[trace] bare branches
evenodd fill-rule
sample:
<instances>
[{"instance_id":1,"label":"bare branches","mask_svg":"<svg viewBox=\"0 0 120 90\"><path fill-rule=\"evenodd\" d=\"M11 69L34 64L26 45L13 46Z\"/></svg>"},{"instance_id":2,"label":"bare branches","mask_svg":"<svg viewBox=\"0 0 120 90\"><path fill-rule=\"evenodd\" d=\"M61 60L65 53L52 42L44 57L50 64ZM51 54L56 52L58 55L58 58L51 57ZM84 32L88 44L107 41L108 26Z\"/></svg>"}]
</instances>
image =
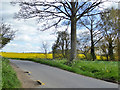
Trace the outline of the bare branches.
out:
<instances>
[{"instance_id":1,"label":"bare branches","mask_svg":"<svg viewBox=\"0 0 120 90\"><path fill-rule=\"evenodd\" d=\"M84 2L82 5L77 8L76 13L80 10L79 9L83 7L87 2Z\"/></svg>"},{"instance_id":2,"label":"bare branches","mask_svg":"<svg viewBox=\"0 0 120 90\"><path fill-rule=\"evenodd\" d=\"M55 2L47 2L33 1L27 2L25 1L15 2L19 4L21 8L19 12L17 12L19 13L14 16L17 18L21 18L25 19L34 18L38 17L39 19L50 20L51 20L50 18L52 17L53 19L58 18L62 20L70 20L72 13L72 5L71 5L72 3L70 1L66 0L62 2L57 1ZM74 13L77 18L76 21L80 19L83 15L84 17L86 13L91 12L94 8L100 4L101 4L101 1L97 2L98 1L91 3L93 2L87 1L83 2L74 2L75 7L74 9L75 13ZM57 24L53 24L52 26L54 26L59 23L55 23ZM51 28L51 26L47 27L49 28L45 28L47 29ZM89 7L85 9L84 9L85 7ZM83 12L81 13L78 12ZM58 20L57 22L59 22Z\"/></svg>"},{"instance_id":3,"label":"bare branches","mask_svg":"<svg viewBox=\"0 0 120 90\"><path fill-rule=\"evenodd\" d=\"M96 8L96 7L102 3L102 1L97 2L97 1L93 3L91 3L93 4L87 7L89 8L86 8L80 15L79 13L79 17L76 19L78 20L87 13L91 12L92 10Z\"/></svg>"},{"instance_id":4,"label":"bare branches","mask_svg":"<svg viewBox=\"0 0 120 90\"><path fill-rule=\"evenodd\" d=\"M65 3L61 2L62 3L64 8L66 12L68 17L70 17L70 15L67 7Z\"/></svg>"},{"instance_id":5,"label":"bare branches","mask_svg":"<svg viewBox=\"0 0 120 90\"><path fill-rule=\"evenodd\" d=\"M58 25L62 19L60 18L58 22L54 23L54 24L47 27L41 30L42 31L44 31L50 28Z\"/></svg>"}]
</instances>

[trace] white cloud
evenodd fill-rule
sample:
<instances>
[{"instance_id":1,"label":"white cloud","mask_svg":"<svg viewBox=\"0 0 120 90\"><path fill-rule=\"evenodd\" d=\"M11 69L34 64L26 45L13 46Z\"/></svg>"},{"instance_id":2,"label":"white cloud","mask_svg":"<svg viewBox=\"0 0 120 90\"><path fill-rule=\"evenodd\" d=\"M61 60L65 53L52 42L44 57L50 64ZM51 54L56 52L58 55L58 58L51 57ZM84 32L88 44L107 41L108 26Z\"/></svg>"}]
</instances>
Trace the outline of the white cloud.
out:
<instances>
[{"instance_id":1,"label":"white cloud","mask_svg":"<svg viewBox=\"0 0 120 90\"><path fill-rule=\"evenodd\" d=\"M77 30L77 34L78 36L81 32L82 33L86 31L90 31L88 29L84 28Z\"/></svg>"},{"instance_id":2,"label":"white cloud","mask_svg":"<svg viewBox=\"0 0 120 90\"><path fill-rule=\"evenodd\" d=\"M7 46L3 48L2 51L15 52L34 52L32 51L37 52L42 52L41 48L39 47L41 46L34 46L30 43L22 44L16 44L12 43L14 44L10 43L6 45ZM11 49L12 49L12 50L11 51Z\"/></svg>"},{"instance_id":3,"label":"white cloud","mask_svg":"<svg viewBox=\"0 0 120 90\"><path fill-rule=\"evenodd\" d=\"M27 35L21 35L23 36L16 37L15 40L20 41L27 41L27 42L31 41L31 37L30 37Z\"/></svg>"},{"instance_id":4,"label":"white cloud","mask_svg":"<svg viewBox=\"0 0 120 90\"><path fill-rule=\"evenodd\" d=\"M13 41L12 41L3 48L2 50L8 52L19 52L34 51L40 51L41 43L42 41L46 41L49 42L51 48L52 44L56 38L54 35L49 35L51 34L51 30L46 31L42 32L37 30L38 26L37 27L37 23L34 19L26 20L19 20L13 19L14 13L18 11L19 11L19 7L13 7L12 4L11 6L9 2L2 2L2 8L0 9L2 17L6 23L11 24L12 28L15 28L13 29L17 30L16 35Z\"/></svg>"},{"instance_id":5,"label":"white cloud","mask_svg":"<svg viewBox=\"0 0 120 90\"><path fill-rule=\"evenodd\" d=\"M119 0L105 0L103 1L107 1L100 5L101 7L101 9L99 10L101 10L113 7L116 8L118 8L118 4Z\"/></svg>"}]
</instances>

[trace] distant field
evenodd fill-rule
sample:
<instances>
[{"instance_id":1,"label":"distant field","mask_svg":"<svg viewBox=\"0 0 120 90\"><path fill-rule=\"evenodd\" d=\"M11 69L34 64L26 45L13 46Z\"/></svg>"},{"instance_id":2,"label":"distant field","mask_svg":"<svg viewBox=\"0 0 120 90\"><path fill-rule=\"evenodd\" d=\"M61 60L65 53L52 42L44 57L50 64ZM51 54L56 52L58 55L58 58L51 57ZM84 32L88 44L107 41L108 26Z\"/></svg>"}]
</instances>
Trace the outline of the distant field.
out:
<instances>
[{"instance_id":1,"label":"distant field","mask_svg":"<svg viewBox=\"0 0 120 90\"><path fill-rule=\"evenodd\" d=\"M0 52L0 55L4 57L11 58L35 58L48 59L53 59L53 55L51 54L37 53L20 53L6 52ZM85 55L83 54L79 54L77 55L78 59L85 59ZM101 60L101 56L96 56L97 61L98 60ZM102 56L102 60L106 60L106 57L104 56Z\"/></svg>"},{"instance_id":2,"label":"distant field","mask_svg":"<svg viewBox=\"0 0 120 90\"><path fill-rule=\"evenodd\" d=\"M6 52L1 52L0 55L4 57L11 58L39 58L44 59L45 58L50 59L54 58L52 56L52 54L48 54L40 53L20 53Z\"/></svg>"}]
</instances>

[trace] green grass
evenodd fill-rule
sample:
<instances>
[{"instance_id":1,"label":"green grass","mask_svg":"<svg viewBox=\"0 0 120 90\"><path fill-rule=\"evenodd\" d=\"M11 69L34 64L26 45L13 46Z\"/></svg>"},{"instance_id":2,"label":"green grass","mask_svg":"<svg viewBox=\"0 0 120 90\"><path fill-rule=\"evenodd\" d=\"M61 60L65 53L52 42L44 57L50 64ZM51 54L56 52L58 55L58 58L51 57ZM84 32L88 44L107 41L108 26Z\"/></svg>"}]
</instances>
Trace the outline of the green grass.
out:
<instances>
[{"instance_id":1,"label":"green grass","mask_svg":"<svg viewBox=\"0 0 120 90\"><path fill-rule=\"evenodd\" d=\"M75 61L72 63L72 67L74 68L78 68L79 70L84 72L83 74L83 76L85 72L86 75L87 76L94 77L100 79L113 82L118 82L118 78L120 81L120 76L118 74L118 62L112 61L111 62L105 61Z\"/></svg>"},{"instance_id":2,"label":"green grass","mask_svg":"<svg viewBox=\"0 0 120 90\"><path fill-rule=\"evenodd\" d=\"M0 90L2 89L2 58L0 56Z\"/></svg>"},{"instance_id":3,"label":"green grass","mask_svg":"<svg viewBox=\"0 0 120 90\"><path fill-rule=\"evenodd\" d=\"M118 83L118 79L120 83L120 76L118 74L118 62L116 61L89 61L77 60L73 61L71 65L67 66L69 65L66 65L67 60L63 59L65 60L53 60L37 59L25 59L24 60L28 60L43 64L49 65L55 67L56 67L72 72L83 75L99 79L112 82ZM20 59L22 60L24 59L22 59Z\"/></svg>"},{"instance_id":4,"label":"green grass","mask_svg":"<svg viewBox=\"0 0 120 90\"><path fill-rule=\"evenodd\" d=\"M20 82L17 77L16 74L16 73L13 69L9 64L9 60L4 58L2 58L2 88L20 88L21 86Z\"/></svg>"}]
</instances>

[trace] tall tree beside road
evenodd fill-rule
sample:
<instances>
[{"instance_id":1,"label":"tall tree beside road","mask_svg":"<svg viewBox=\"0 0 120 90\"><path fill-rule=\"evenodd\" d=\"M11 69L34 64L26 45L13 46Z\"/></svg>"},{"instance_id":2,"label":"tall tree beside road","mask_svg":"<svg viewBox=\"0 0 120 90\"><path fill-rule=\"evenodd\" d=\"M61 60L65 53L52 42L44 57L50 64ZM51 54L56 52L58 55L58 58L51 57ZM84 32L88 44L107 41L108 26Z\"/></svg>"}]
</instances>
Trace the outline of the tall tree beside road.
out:
<instances>
[{"instance_id":1,"label":"tall tree beside road","mask_svg":"<svg viewBox=\"0 0 120 90\"><path fill-rule=\"evenodd\" d=\"M43 26L42 30L44 30L55 27L59 27L57 26L60 25L63 20L66 20L66 22L70 22L71 28L71 56L69 62L73 61L73 59L76 59L76 25L78 20L85 16L89 15L89 16L97 13L101 13L99 12L88 13L94 11L94 9L98 7L99 5L103 3L103 1L101 0L96 0L92 1L90 0L86 0L83 2L82 0L78 2L78 0L70 0L72 1L66 0L62 1L62 2L58 0L54 0L51 2L47 1L49 2L45 1L47 0L43 1L37 1L39 0L30 1L32 0L28 1L22 0L19 2L20 1L13 2L11 2L15 4L17 3L21 7L19 12L16 15L17 18L29 19L30 18L38 18L40 22L44 22L40 24L42 25L40 26Z\"/></svg>"},{"instance_id":2,"label":"tall tree beside road","mask_svg":"<svg viewBox=\"0 0 120 90\"><path fill-rule=\"evenodd\" d=\"M82 19L82 21L81 19L79 23L83 25L88 31L89 29L90 36L91 46L90 50L91 48L91 53L93 61L94 61L96 56L95 55L95 44L96 44L104 37L100 35L102 35L101 28L102 30L103 26L99 26L100 22L101 24L101 19L96 19L100 17L97 15L98 16L93 15L95 16L88 16ZM98 37L97 38L97 39L94 38Z\"/></svg>"},{"instance_id":3,"label":"tall tree beside road","mask_svg":"<svg viewBox=\"0 0 120 90\"><path fill-rule=\"evenodd\" d=\"M103 23L99 24L103 26L103 30L105 34L105 37L104 37L108 43L108 54L110 58L110 60L114 60L114 56L113 51L114 47L113 42L115 41L116 37L118 37L119 34L118 29L119 28L118 23L118 16L115 10L114 9L114 8L108 10L109 13L103 13L101 16L102 22ZM113 14L114 11L115 17Z\"/></svg>"},{"instance_id":4,"label":"tall tree beside road","mask_svg":"<svg viewBox=\"0 0 120 90\"><path fill-rule=\"evenodd\" d=\"M120 27L118 27L118 59L120 62ZM118 25L120 25L120 13L119 15L120 11L119 9L118 12ZM120 3L119 2L119 4L120 4Z\"/></svg>"},{"instance_id":5,"label":"tall tree beside road","mask_svg":"<svg viewBox=\"0 0 120 90\"><path fill-rule=\"evenodd\" d=\"M119 62L120 60L120 6L119 8L120 3L119 1L118 5L118 9L116 9L112 8L111 11L110 11L113 24L113 26L112 26L116 36L117 36L117 46L118 58Z\"/></svg>"},{"instance_id":6,"label":"tall tree beside road","mask_svg":"<svg viewBox=\"0 0 120 90\"><path fill-rule=\"evenodd\" d=\"M0 50L2 48L13 39L15 35L15 31L12 30L10 25L4 23L0 23Z\"/></svg>"}]
</instances>

